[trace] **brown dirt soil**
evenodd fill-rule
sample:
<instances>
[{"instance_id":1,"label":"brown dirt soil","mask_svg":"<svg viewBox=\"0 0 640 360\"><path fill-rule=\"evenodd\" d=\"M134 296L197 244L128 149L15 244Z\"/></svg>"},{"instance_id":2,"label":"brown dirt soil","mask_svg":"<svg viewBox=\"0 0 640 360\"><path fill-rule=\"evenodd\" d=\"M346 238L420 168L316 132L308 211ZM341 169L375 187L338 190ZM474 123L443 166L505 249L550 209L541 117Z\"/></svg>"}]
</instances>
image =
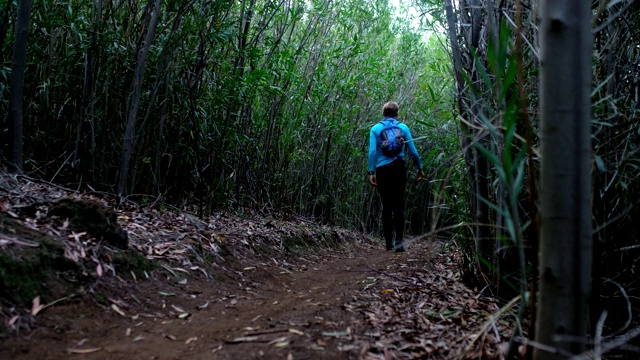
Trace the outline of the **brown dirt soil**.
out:
<instances>
[{"instance_id":1,"label":"brown dirt soil","mask_svg":"<svg viewBox=\"0 0 640 360\"><path fill-rule=\"evenodd\" d=\"M362 315L349 310L343 305L355 299L364 288L390 264L401 259L423 257L414 252L399 254L384 251L379 248L362 247L352 251L327 250L286 261L274 259L269 262L243 268L238 268L238 279L207 280L202 278L188 278L186 284L180 284L166 271L155 272L151 280L109 287L118 289L118 293L108 294L111 299L118 299L123 316L111 308L83 298L71 299L43 311L40 325L29 335L4 340L0 346L0 358L5 359L251 359L263 358L274 359L338 359L361 358L368 350L368 342L359 345L353 335L366 327ZM191 315L183 320L177 317L185 311Z\"/></svg>"},{"instance_id":2,"label":"brown dirt soil","mask_svg":"<svg viewBox=\"0 0 640 360\"><path fill-rule=\"evenodd\" d=\"M460 253L451 240L420 237L407 239L407 253L385 252L383 244L364 234L318 225L303 219L277 219L269 217L217 214L204 221L182 212L159 211L133 206L117 208L119 220L129 235L129 249L125 251L112 248L47 218L47 200L75 194L36 181L0 177L0 215L13 218L0 223L0 255L21 259L21 254L42 250L34 245L34 231L64 246L64 258L77 264L77 270L54 268L48 274L50 294L29 309L7 295L9 279L0 280L0 359L372 359L498 359L500 346L513 325L505 320L508 309L500 309L496 301L482 296L461 282ZM156 265L152 270L136 260L134 253ZM127 254L136 264L116 260Z\"/></svg>"}]
</instances>

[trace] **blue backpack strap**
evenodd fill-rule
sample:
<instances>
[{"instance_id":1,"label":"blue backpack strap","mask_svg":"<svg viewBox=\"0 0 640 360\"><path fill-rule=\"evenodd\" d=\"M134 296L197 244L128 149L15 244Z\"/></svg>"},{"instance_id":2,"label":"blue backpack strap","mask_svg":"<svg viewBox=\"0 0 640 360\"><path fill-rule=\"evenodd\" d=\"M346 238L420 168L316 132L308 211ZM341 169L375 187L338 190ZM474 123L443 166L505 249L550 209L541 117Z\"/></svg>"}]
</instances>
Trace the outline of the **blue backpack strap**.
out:
<instances>
[{"instance_id":1,"label":"blue backpack strap","mask_svg":"<svg viewBox=\"0 0 640 360\"><path fill-rule=\"evenodd\" d=\"M379 123L383 125L385 129L395 126L396 126L400 123L398 121L392 118L386 118L382 120ZM390 119L388 122L387 119ZM393 120L395 121L392 121Z\"/></svg>"}]
</instances>

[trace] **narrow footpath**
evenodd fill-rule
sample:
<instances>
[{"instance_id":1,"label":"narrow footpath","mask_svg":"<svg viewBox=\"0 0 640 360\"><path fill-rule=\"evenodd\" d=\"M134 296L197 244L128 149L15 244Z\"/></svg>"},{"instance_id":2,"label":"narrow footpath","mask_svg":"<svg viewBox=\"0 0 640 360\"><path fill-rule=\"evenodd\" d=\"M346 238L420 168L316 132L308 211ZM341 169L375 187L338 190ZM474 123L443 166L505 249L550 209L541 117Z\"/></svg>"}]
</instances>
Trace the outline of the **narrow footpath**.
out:
<instances>
[{"instance_id":1,"label":"narrow footpath","mask_svg":"<svg viewBox=\"0 0 640 360\"><path fill-rule=\"evenodd\" d=\"M155 272L152 279L132 284L122 282L107 300L112 306L102 306L82 297L72 298L45 310L38 318L39 326L30 334L0 342L0 359L329 359L496 358L500 322L483 329L489 311L498 311L496 304L475 294L460 283L454 262L439 244L411 244L407 253L384 252L381 246L364 245L348 250L323 250L287 259L270 258L259 264L227 263L226 271L213 280L175 276L165 269Z\"/></svg>"},{"instance_id":2,"label":"narrow footpath","mask_svg":"<svg viewBox=\"0 0 640 360\"><path fill-rule=\"evenodd\" d=\"M17 268L34 259L50 259L52 248L61 254L53 262L74 266L49 264L43 272L48 280L41 296L34 296L30 309L11 295L7 277L0 282L0 359L168 359L387 359L498 359L513 326L512 310L462 283L461 254L454 240L442 238L417 237L406 239L407 253L385 251L382 242L357 232L323 226L304 219L222 213L201 220L185 212L126 204L116 205L113 201L90 193L83 194L24 177L0 176L0 256ZM61 198L79 198L116 209L118 222L128 235L128 251L106 246L86 233L71 230L67 221L57 221L51 215L51 204Z\"/></svg>"}]
</instances>

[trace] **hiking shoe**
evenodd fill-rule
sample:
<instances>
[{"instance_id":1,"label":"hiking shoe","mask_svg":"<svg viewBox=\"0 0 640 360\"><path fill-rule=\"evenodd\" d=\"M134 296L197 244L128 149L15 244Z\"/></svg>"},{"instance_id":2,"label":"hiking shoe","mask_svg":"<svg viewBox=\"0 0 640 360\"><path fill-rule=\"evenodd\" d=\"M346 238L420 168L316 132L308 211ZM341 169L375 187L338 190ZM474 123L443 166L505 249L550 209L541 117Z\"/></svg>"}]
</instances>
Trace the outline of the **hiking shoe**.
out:
<instances>
[{"instance_id":1,"label":"hiking shoe","mask_svg":"<svg viewBox=\"0 0 640 360\"><path fill-rule=\"evenodd\" d=\"M398 252L405 252L406 250L403 243L401 242L397 242L395 246L395 251Z\"/></svg>"},{"instance_id":2,"label":"hiking shoe","mask_svg":"<svg viewBox=\"0 0 640 360\"><path fill-rule=\"evenodd\" d=\"M390 240L388 241L385 240L386 248L387 251L391 251L395 249L395 248L394 244L396 243Z\"/></svg>"}]
</instances>

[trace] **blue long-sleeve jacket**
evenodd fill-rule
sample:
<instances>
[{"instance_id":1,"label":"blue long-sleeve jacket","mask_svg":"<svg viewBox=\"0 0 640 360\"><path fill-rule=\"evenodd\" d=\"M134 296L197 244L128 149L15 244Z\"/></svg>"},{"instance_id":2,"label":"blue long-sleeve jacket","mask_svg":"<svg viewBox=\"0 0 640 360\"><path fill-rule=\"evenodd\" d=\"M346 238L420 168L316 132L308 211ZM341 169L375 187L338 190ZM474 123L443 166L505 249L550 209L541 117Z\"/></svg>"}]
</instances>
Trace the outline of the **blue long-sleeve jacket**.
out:
<instances>
[{"instance_id":1,"label":"blue long-sleeve jacket","mask_svg":"<svg viewBox=\"0 0 640 360\"><path fill-rule=\"evenodd\" d=\"M381 150L380 145L380 135L385 126L388 122L395 123L400 128L403 133L403 138L407 143L408 155L419 170L422 170L422 166L419 155L413 141L411 133L408 127L404 123L400 123L394 118L384 118L380 123L373 126L370 131L369 142L368 165L368 169L370 172L374 172L376 168L390 163L399 158L406 160L405 155L405 151L400 152L398 155L391 157L386 156Z\"/></svg>"}]
</instances>

